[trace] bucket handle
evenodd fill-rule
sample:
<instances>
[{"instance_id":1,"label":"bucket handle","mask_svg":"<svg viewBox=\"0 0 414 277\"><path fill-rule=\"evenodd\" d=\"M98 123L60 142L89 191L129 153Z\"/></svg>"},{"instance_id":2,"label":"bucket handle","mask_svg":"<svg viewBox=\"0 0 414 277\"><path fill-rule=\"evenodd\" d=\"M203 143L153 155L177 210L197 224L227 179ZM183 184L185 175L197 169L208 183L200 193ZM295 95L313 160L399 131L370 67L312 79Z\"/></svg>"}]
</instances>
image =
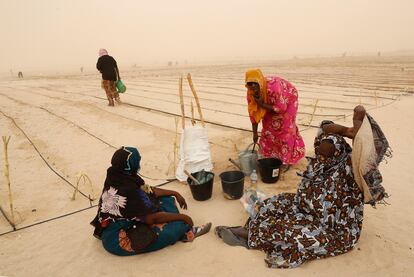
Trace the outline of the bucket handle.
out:
<instances>
[{"instance_id":1,"label":"bucket handle","mask_svg":"<svg viewBox=\"0 0 414 277\"><path fill-rule=\"evenodd\" d=\"M246 148L245 151L246 153L253 144L252 152L253 154L256 145L258 145L258 147L261 151L261 147L260 144L256 143L252 142L254 143L249 144Z\"/></svg>"}]
</instances>

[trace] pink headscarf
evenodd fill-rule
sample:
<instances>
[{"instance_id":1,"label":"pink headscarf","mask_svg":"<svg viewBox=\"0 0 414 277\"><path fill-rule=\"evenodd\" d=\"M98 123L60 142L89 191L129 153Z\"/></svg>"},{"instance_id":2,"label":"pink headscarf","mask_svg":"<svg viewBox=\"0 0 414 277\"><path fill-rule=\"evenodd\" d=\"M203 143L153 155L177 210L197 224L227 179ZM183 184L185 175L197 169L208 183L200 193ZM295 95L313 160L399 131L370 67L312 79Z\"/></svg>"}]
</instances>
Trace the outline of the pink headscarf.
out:
<instances>
[{"instance_id":1,"label":"pink headscarf","mask_svg":"<svg viewBox=\"0 0 414 277\"><path fill-rule=\"evenodd\" d=\"M105 55L108 55L108 53L106 49L101 48L99 51L99 57L101 57Z\"/></svg>"}]
</instances>

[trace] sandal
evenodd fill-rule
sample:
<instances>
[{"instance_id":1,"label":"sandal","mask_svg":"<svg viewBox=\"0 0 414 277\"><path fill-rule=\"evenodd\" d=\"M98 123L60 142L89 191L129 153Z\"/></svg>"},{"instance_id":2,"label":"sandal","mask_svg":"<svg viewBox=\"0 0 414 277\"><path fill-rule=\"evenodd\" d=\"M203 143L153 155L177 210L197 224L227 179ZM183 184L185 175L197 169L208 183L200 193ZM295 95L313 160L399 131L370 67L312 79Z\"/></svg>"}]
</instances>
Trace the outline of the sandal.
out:
<instances>
[{"instance_id":1,"label":"sandal","mask_svg":"<svg viewBox=\"0 0 414 277\"><path fill-rule=\"evenodd\" d=\"M231 228L239 228L243 226L236 226L232 227L226 226L216 226L214 230L216 236L217 235L221 240L222 236L221 238L221 232L223 232L223 230Z\"/></svg>"},{"instance_id":2,"label":"sandal","mask_svg":"<svg viewBox=\"0 0 414 277\"><path fill-rule=\"evenodd\" d=\"M227 244L231 246L241 246L247 248L248 248L247 241L247 240L235 234L231 231L231 229L236 228L240 228L241 226L232 227L222 226L216 226L215 231L216 235L220 238Z\"/></svg>"},{"instance_id":3,"label":"sandal","mask_svg":"<svg viewBox=\"0 0 414 277\"><path fill-rule=\"evenodd\" d=\"M193 230L194 234L194 238L196 238L205 234L209 232L211 228L212 224L211 222L207 223L206 224L199 227L193 227L194 231Z\"/></svg>"},{"instance_id":4,"label":"sandal","mask_svg":"<svg viewBox=\"0 0 414 277\"><path fill-rule=\"evenodd\" d=\"M247 248L247 240L235 234L230 230L232 229L226 229L224 230L226 231L222 232L222 240L227 244L231 246L241 246Z\"/></svg>"}]
</instances>

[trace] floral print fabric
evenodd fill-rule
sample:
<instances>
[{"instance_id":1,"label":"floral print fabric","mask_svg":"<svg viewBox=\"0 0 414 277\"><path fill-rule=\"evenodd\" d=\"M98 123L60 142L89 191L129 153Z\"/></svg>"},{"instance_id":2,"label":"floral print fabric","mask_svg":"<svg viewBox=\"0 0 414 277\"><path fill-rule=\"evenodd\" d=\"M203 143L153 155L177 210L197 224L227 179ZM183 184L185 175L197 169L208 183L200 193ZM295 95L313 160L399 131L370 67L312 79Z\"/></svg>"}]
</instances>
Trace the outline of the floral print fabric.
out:
<instances>
[{"instance_id":1,"label":"floral print fabric","mask_svg":"<svg viewBox=\"0 0 414 277\"><path fill-rule=\"evenodd\" d=\"M317 149L322 140L327 139L335 145L335 153L333 157L327 159L318 155L311 159L307 168L302 175L302 180L296 193L283 193L272 197L264 201L260 207L256 217L248 221L245 226L249 229L248 244L250 248L263 250L267 254L265 261L269 267L278 268L291 268L296 267L309 260L339 255L352 249L358 241L361 233L363 217L363 196L353 178L350 162L350 156L351 148L342 137L334 135L324 136L318 136L315 140L315 152L318 153Z\"/></svg>"},{"instance_id":2,"label":"floral print fabric","mask_svg":"<svg viewBox=\"0 0 414 277\"><path fill-rule=\"evenodd\" d=\"M263 119L263 125L259 142L264 157L272 157L280 159L285 164L296 164L305 154L305 147L304 142L299 133L296 123L296 115L298 108L298 94L296 89L290 82L278 77L267 77L267 104L273 105L273 112L268 111ZM254 118L250 119L254 124Z\"/></svg>"}]
</instances>

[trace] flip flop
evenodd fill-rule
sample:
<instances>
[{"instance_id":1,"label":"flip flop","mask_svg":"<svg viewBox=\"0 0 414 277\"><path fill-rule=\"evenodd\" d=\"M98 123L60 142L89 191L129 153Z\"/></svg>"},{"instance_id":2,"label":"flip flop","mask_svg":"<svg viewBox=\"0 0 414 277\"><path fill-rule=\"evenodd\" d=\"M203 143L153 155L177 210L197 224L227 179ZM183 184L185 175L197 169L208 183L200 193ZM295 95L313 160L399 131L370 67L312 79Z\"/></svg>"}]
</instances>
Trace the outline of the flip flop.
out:
<instances>
[{"instance_id":1,"label":"flip flop","mask_svg":"<svg viewBox=\"0 0 414 277\"><path fill-rule=\"evenodd\" d=\"M236 226L232 227L226 226L216 226L214 230L216 236L217 235L221 240L222 236L221 238L221 233L224 229L239 228L243 226Z\"/></svg>"},{"instance_id":2,"label":"flip flop","mask_svg":"<svg viewBox=\"0 0 414 277\"><path fill-rule=\"evenodd\" d=\"M211 228L212 224L211 222L207 223L206 224L199 227L195 227L194 238L196 238L205 234L209 232Z\"/></svg>"},{"instance_id":3,"label":"flip flop","mask_svg":"<svg viewBox=\"0 0 414 277\"><path fill-rule=\"evenodd\" d=\"M224 229L221 233L222 240L227 244L231 246L241 246L247 248L248 248L247 241L247 240L238 236L231 231L231 229Z\"/></svg>"}]
</instances>

